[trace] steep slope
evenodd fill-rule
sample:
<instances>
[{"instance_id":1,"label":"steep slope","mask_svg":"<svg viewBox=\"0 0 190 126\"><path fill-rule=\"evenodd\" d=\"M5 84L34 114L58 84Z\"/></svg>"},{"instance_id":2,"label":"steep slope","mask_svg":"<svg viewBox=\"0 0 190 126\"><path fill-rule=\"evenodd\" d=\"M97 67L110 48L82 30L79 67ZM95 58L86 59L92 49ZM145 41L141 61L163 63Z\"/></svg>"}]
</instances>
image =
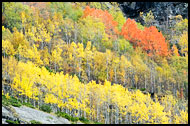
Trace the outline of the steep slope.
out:
<instances>
[{"instance_id":1,"label":"steep slope","mask_svg":"<svg viewBox=\"0 0 190 126\"><path fill-rule=\"evenodd\" d=\"M11 106L7 107L2 106L2 123L4 124L8 123L6 121L6 119L14 121L18 120L17 121L21 124L30 124L30 121L34 120L42 123L43 124L70 124L72 123L68 120L64 118L55 116L56 115L51 114L35 109L24 106L18 107Z\"/></svg>"}]
</instances>

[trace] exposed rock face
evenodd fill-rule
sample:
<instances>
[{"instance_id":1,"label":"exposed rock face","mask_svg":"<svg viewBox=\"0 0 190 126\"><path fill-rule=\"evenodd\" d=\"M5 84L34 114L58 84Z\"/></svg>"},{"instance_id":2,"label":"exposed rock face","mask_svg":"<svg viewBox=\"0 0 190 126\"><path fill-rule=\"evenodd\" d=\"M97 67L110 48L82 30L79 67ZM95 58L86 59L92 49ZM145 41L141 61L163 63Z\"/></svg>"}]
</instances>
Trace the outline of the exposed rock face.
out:
<instances>
[{"instance_id":1,"label":"exposed rock face","mask_svg":"<svg viewBox=\"0 0 190 126\"><path fill-rule=\"evenodd\" d=\"M180 15L184 18L188 18L188 3L178 2L119 2L121 10L122 10L126 17L128 17L136 20L137 21L140 12L146 13L150 11L151 10L153 12L155 19L156 20L161 24L166 21L171 17L173 16Z\"/></svg>"},{"instance_id":2,"label":"exposed rock face","mask_svg":"<svg viewBox=\"0 0 190 126\"><path fill-rule=\"evenodd\" d=\"M33 120L41 122L43 124L71 124L71 122L64 118L58 117L48 113L34 109L24 106L18 107L12 107L14 106L8 107L3 107L2 105L2 123L4 124L8 124L4 121L6 121L6 119L14 121L16 121L16 120L20 122L20 124L30 124L30 121Z\"/></svg>"}]
</instances>

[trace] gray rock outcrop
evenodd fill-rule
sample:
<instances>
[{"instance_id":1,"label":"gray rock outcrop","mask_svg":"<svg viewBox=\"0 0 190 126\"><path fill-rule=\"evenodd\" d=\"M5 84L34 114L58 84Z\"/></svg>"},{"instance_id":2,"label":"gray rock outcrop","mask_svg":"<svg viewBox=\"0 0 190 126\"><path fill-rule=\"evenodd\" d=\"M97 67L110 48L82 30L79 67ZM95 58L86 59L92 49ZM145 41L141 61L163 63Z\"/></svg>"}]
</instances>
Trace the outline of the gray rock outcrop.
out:
<instances>
[{"instance_id":1,"label":"gray rock outcrop","mask_svg":"<svg viewBox=\"0 0 190 126\"><path fill-rule=\"evenodd\" d=\"M34 109L24 106L18 107L14 107L12 106L8 108L9 107L3 107L2 105L2 122L3 124L7 124L6 122L7 118L9 120L16 121L16 120L20 122L22 124L30 124L30 121L34 120L37 121L41 122L43 124L71 124L71 122L70 121L66 119L61 117L56 117L58 116L54 115L38 110Z\"/></svg>"}]
</instances>

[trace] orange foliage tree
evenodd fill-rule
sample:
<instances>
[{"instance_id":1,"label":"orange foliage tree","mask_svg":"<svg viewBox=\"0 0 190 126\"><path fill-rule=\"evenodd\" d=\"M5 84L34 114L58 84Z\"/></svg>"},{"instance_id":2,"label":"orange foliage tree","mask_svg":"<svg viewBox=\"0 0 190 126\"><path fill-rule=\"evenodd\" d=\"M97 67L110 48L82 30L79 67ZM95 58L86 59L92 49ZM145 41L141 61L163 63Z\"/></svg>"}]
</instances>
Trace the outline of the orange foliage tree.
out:
<instances>
[{"instance_id":1,"label":"orange foliage tree","mask_svg":"<svg viewBox=\"0 0 190 126\"><path fill-rule=\"evenodd\" d=\"M137 28L137 25L135 21L128 18L122 28L121 35L123 35L125 39L129 40L133 45L134 49L135 48L138 46L139 46L150 55L155 55L166 56L168 55L168 51L167 42L166 44L165 39L161 32L158 32L157 28L154 26L153 26L146 28L145 26L144 30L141 30Z\"/></svg>"}]
</instances>

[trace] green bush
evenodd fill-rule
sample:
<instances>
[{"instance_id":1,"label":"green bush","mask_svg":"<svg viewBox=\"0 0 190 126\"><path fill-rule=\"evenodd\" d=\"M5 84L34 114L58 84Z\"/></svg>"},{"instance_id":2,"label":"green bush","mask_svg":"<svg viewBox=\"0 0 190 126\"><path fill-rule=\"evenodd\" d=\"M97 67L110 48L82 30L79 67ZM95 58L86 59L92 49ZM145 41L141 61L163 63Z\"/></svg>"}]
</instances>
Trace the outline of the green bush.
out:
<instances>
[{"instance_id":1,"label":"green bush","mask_svg":"<svg viewBox=\"0 0 190 126\"><path fill-rule=\"evenodd\" d=\"M17 107L23 106L22 105L20 102L20 101L13 97L12 96L9 100L11 105Z\"/></svg>"},{"instance_id":2,"label":"green bush","mask_svg":"<svg viewBox=\"0 0 190 126\"><path fill-rule=\"evenodd\" d=\"M53 73L53 70L51 69L47 66L44 67L51 73Z\"/></svg>"},{"instance_id":3,"label":"green bush","mask_svg":"<svg viewBox=\"0 0 190 126\"><path fill-rule=\"evenodd\" d=\"M74 122L76 122L80 119L77 117L71 117L71 121Z\"/></svg>"},{"instance_id":4,"label":"green bush","mask_svg":"<svg viewBox=\"0 0 190 126\"><path fill-rule=\"evenodd\" d=\"M43 124L41 122L34 120L29 121L32 123L30 124Z\"/></svg>"},{"instance_id":5,"label":"green bush","mask_svg":"<svg viewBox=\"0 0 190 126\"><path fill-rule=\"evenodd\" d=\"M19 124L19 122L17 121L7 120L5 121L9 124Z\"/></svg>"},{"instance_id":6,"label":"green bush","mask_svg":"<svg viewBox=\"0 0 190 126\"><path fill-rule=\"evenodd\" d=\"M73 117L67 114L68 113L60 112L56 112L56 113L58 117L62 117L68 119L68 120L73 122L77 122L79 119L78 117Z\"/></svg>"},{"instance_id":7,"label":"green bush","mask_svg":"<svg viewBox=\"0 0 190 126\"><path fill-rule=\"evenodd\" d=\"M3 94L2 97L2 104L6 106L11 105L17 107L23 106L22 105L20 102L20 101L13 97L10 97L10 99L7 99Z\"/></svg>"},{"instance_id":8,"label":"green bush","mask_svg":"<svg viewBox=\"0 0 190 126\"><path fill-rule=\"evenodd\" d=\"M3 105L7 106L11 104L9 102L8 99L6 99L5 95L2 95L2 105Z\"/></svg>"},{"instance_id":9,"label":"green bush","mask_svg":"<svg viewBox=\"0 0 190 126\"><path fill-rule=\"evenodd\" d=\"M139 90L144 91L146 90L146 88L142 88Z\"/></svg>"},{"instance_id":10,"label":"green bush","mask_svg":"<svg viewBox=\"0 0 190 126\"><path fill-rule=\"evenodd\" d=\"M61 112L56 112L55 114L59 117L65 117L65 114L67 113Z\"/></svg>"},{"instance_id":11,"label":"green bush","mask_svg":"<svg viewBox=\"0 0 190 126\"><path fill-rule=\"evenodd\" d=\"M43 112L48 112L48 113L52 112L52 110L50 106L48 105L42 105L41 107L40 105L40 110L45 111Z\"/></svg>"},{"instance_id":12,"label":"green bush","mask_svg":"<svg viewBox=\"0 0 190 126\"><path fill-rule=\"evenodd\" d=\"M98 122L94 122L94 124L102 124L104 123Z\"/></svg>"},{"instance_id":13,"label":"green bush","mask_svg":"<svg viewBox=\"0 0 190 126\"><path fill-rule=\"evenodd\" d=\"M69 120L70 121L71 120L71 116L67 114L65 114L64 117L65 118Z\"/></svg>"},{"instance_id":14,"label":"green bush","mask_svg":"<svg viewBox=\"0 0 190 126\"><path fill-rule=\"evenodd\" d=\"M132 87L128 89L135 90L137 89L135 87Z\"/></svg>"},{"instance_id":15,"label":"green bush","mask_svg":"<svg viewBox=\"0 0 190 126\"><path fill-rule=\"evenodd\" d=\"M89 123L89 120L83 117L80 117L79 120L84 123Z\"/></svg>"},{"instance_id":16,"label":"green bush","mask_svg":"<svg viewBox=\"0 0 190 126\"><path fill-rule=\"evenodd\" d=\"M31 108L35 108L31 103L25 102L21 104L23 104L24 105Z\"/></svg>"}]
</instances>

